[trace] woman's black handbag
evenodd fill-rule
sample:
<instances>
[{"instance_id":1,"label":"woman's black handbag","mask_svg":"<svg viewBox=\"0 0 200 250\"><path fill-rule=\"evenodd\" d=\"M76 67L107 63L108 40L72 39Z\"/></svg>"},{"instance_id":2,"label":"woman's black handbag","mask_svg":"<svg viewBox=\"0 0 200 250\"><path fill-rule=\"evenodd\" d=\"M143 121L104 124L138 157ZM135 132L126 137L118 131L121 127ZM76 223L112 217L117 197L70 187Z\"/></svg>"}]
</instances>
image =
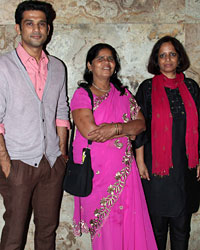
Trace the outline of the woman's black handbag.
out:
<instances>
[{"instance_id":1,"label":"woman's black handbag","mask_svg":"<svg viewBox=\"0 0 200 250\"><path fill-rule=\"evenodd\" d=\"M94 175L91 164L90 148L88 147L83 149L82 162L82 164L80 164L74 163L73 158L73 146L72 146L74 135L75 128L75 124L73 123L72 131L71 135L69 153L69 159L67 163L66 173L64 178L63 189L67 192L75 196L81 197L85 197L89 195L92 191L92 180ZM91 90L88 88L83 88L87 91L92 103L92 111L93 109L93 96ZM92 141L88 140L88 146L92 144Z\"/></svg>"}]
</instances>

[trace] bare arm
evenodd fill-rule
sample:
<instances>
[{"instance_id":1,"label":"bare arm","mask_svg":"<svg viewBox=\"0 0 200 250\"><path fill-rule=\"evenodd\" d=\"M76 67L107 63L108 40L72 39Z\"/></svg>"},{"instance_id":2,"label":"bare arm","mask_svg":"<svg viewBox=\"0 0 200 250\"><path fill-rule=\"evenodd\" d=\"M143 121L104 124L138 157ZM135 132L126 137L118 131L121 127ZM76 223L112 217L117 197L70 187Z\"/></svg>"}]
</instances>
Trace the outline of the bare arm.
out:
<instances>
[{"instance_id":1,"label":"bare arm","mask_svg":"<svg viewBox=\"0 0 200 250\"><path fill-rule=\"evenodd\" d=\"M136 149L136 160L140 175L141 178L145 179L150 180L150 179L149 175L148 170L144 161L144 146L140 146L142 147Z\"/></svg>"},{"instance_id":2,"label":"bare arm","mask_svg":"<svg viewBox=\"0 0 200 250\"><path fill-rule=\"evenodd\" d=\"M95 130L99 128L101 128L101 126L97 126L94 120L94 118L91 110L89 109L77 109L73 111L72 112L72 116L75 123L75 124L82 135L84 137L87 139L98 142L102 142L107 140L114 136L116 132L114 124L107 124L106 127L106 132L103 137L101 134L95 133L92 136L90 133ZM103 125L102 123L102 126L105 126L105 124Z\"/></svg>"},{"instance_id":3,"label":"bare arm","mask_svg":"<svg viewBox=\"0 0 200 250\"><path fill-rule=\"evenodd\" d=\"M67 145L68 133L68 129L65 127L58 127L57 125L56 129L57 127L57 133L59 137L59 144L60 150L62 154L62 155L66 160L68 159L67 152Z\"/></svg>"},{"instance_id":4,"label":"bare arm","mask_svg":"<svg viewBox=\"0 0 200 250\"><path fill-rule=\"evenodd\" d=\"M3 134L0 134L0 165L6 177L7 178L10 172L11 163L9 155L7 151L4 138Z\"/></svg>"},{"instance_id":5,"label":"bare arm","mask_svg":"<svg viewBox=\"0 0 200 250\"><path fill-rule=\"evenodd\" d=\"M135 120L130 121L127 123L120 123L119 126L120 131L120 135L127 136L135 136L146 130L145 120L143 115L141 111L139 111L137 115Z\"/></svg>"},{"instance_id":6,"label":"bare arm","mask_svg":"<svg viewBox=\"0 0 200 250\"><path fill-rule=\"evenodd\" d=\"M197 167L197 180L200 181L200 163Z\"/></svg>"},{"instance_id":7,"label":"bare arm","mask_svg":"<svg viewBox=\"0 0 200 250\"><path fill-rule=\"evenodd\" d=\"M146 129L145 122L145 120L142 113L140 112L138 112L138 113L135 120L132 120L126 123L118 123L106 124L102 124L96 129L89 133L89 135L98 135L104 140L102 141L106 141L106 138L103 138L103 137L107 135L107 128L112 127L112 132L114 127L114 131L113 134L109 139L126 136L133 137L137 135ZM110 132L109 134L111 134Z\"/></svg>"},{"instance_id":8,"label":"bare arm","mask_svg":"<svg viewBox=\"0 0 200 250\"><path fill-rule=\"evenodd\" d=\"M92 111L88 109L78 109L71 112L75 123L82 136L93 141L100 142L104 142L110 139L125 136L134 136L140 133L145 130L145 121L143 116L141 112L139 112L135 120L131 121L127 123L117 123L117 130L116 127L116 123L104 123L98 126L96 124L93 117Z\"/></svg>"}]
</instances>

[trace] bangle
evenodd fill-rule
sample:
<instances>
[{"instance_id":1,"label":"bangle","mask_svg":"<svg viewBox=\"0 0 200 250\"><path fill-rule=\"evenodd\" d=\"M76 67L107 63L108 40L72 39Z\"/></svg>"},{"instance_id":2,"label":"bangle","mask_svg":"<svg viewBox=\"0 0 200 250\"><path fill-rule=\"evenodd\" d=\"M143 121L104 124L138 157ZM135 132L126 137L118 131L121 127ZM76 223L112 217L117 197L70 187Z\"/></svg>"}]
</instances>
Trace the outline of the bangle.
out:
<instances>
[{"instance_id":1,"label":"bangle","mask_svg":"<svg viewBox=\"0 0 200 250\"><path fill-rule=\"evenodd\" d=\"M119 135L119 130L118 123L115 123L115 126L116 134Z\"/></svg>"}]
</instances>

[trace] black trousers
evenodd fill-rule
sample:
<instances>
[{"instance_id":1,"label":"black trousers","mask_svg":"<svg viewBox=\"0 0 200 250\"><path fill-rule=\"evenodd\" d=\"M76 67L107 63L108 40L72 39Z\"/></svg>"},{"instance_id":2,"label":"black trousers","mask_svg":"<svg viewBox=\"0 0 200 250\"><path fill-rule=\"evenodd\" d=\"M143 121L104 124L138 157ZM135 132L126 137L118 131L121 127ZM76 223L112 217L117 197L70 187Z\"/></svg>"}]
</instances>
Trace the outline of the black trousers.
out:
<instances>
[{"instance_id":1,"label":"black trousers","mask_svg":"<svg viewBox=\"0 0 200 250\"><path fill-rule=\"evenodd\" d=\"M191 218L192 214L186 214L181 216L175 217L166 217L151 215L151 219L152 225L154 232L158 248L158 250L166 250L166 246L168 231L169 229L170 234L170 238L171 250L188 250L188 245L190 234L190 228Z\"/></svg>"}]
</instances>

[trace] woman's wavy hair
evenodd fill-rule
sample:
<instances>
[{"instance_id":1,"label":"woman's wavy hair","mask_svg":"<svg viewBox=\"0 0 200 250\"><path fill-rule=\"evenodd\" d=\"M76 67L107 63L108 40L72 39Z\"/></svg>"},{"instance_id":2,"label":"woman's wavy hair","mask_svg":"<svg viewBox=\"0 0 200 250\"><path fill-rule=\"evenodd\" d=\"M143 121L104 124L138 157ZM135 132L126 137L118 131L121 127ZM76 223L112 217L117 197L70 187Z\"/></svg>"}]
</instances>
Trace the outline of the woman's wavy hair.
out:
<instances>
[{"instance_id":1,"label":"woman's wavy hair","mask_svg":"<svg viewBox=\"0 0 200 250\"><path fill-rule=\"evenodd\" d=\"M87 65L89 61L89 63L92 64L92 62L98 55L101 49L109 49L111 52L113 57L116 64L115 69L113 74L110 78L110 81L119 92L120 90L120 95L123 95L125 92L125 88L122 84L118 77L118 72L119 72L121 68L120 61L119 57L116 51L111 45L104 43L99 43L97 44L96 44L90 48L87 54L86 59L85 69L83 77L84 81L80 81L80 82L79 86L84 87L89 87L92 85L93 81L93 75L91 71L90 72Z\"/></svg>"},{"instance_id":2,"label":"woman's wavy hair","mask_svg":"<svg viewBox=\"0 0 200 250\"><path fill-rule=\"evenodd\" d=\"M178 54L178 65L175 72L180 73L188 69L190 65L190 62L187 54L183 46L180 41L175 38L171 36L165 36L163 37L157 41L152 50L151 54L149 58L148 67L147 65L148 72L155 75L159 75L160 73L160 69L158 63L158 55L160 48L163 43L169 42L173 45L175 49Z\"/></svg>"}]
</instances>

